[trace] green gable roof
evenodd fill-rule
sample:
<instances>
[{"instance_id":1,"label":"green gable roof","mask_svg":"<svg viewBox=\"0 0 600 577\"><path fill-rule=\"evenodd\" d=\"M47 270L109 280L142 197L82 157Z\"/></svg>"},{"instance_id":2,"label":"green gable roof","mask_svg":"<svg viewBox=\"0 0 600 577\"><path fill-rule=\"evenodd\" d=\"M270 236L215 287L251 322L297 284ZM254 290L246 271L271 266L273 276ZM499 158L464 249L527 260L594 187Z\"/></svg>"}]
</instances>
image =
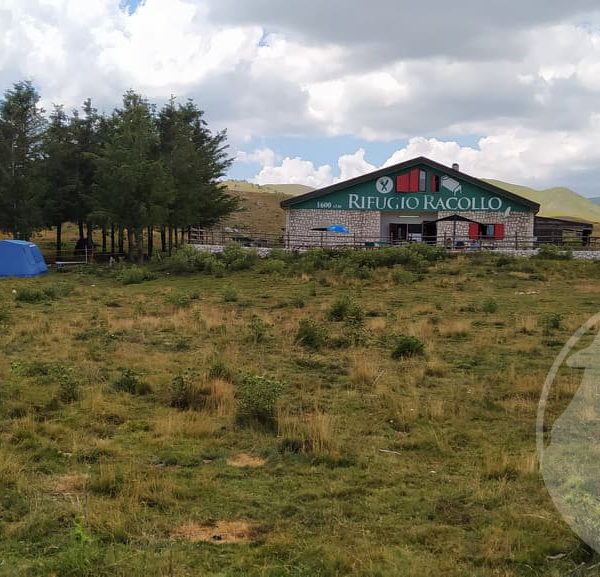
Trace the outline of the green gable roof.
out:
<instances>
[{"instance_id":1,"label":"green gable roof","mask_svg":"<svg viewBox=\"0 0 600 577\"><path fill-rule=\"evenodd\" d=\"M280 204L284 208L332 208L374 210L405 210L397 207L398 200L390 203L389 199L404 197L407 202L410 197L421 203L421 210L437 211L442 210L470 210L463 208L434 208L441 198L440 193L430 196L423 204L423 193L405 194L392 194L387 197L387 206L382 197L367 203L361 198L357 201L360 196L365 194L376 194L374 184L381 177L394 177L415 168L423 168L434 174L446 176L458 182L468 190L482 197L479 210L485 210L485 197L503 199L502 210L509 208L522 212L538 212L540 208L539 204L456 170L423 157L419 157L414 159L378 170L362 176L332 185L309 193L285 200ZM351 192L358 193L351 196L355 206L343 206ZM372 185L367 193L365 191L368 185ZM332 200L331 206L328 206L328 200ZM494 207L487 210L500 210ZM382 209L385 204L387 208Z\"/></svg>"}]
</instances>

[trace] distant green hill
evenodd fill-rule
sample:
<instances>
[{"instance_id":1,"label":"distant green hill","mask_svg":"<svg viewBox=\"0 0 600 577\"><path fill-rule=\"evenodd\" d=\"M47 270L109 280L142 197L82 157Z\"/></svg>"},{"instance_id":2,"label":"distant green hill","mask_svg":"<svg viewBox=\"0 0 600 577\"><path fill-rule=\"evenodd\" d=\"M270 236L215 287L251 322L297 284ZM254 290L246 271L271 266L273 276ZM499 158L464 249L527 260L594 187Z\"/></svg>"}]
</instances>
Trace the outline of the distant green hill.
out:
<instances>
[{"instance_id":1,"label":"distant green hill","mask_svg":"<svg viewBox=\"0 0 600 577\"><path fill-rule=\"evenodd\" d=\"M541 205L539 216L545 217L570 219L594 223L600 223L600 205L586 198L567 188L561 187L542 190L537 190L527 187L494 180L486 180L491 184L508 191L536 202Z\"/></svg>"},{"instance_id":2,"label":"distant green hill","mask_svg":"<svg viewBox=\"0 0 600 577\"><path fill-rule=\"evenodd\" d=\"M309 192L315 189L308 186L297 184L275 184L259 185L245 181L233 180L228 180L223 183L228 189L240 192L259 192L285 194L287 196L297 196Z\"/></svg>"}]
</instances>

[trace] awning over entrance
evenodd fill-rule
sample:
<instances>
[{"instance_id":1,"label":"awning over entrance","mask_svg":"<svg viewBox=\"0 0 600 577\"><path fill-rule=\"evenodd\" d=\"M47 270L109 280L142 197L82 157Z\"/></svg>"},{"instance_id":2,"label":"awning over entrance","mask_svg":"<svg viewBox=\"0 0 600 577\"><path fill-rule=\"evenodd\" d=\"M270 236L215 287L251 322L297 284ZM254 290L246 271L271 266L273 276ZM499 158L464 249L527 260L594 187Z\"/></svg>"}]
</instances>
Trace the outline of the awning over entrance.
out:
<instances>
[{"instance_id":1,"label":"awning over entrance","mask_svg":"<svg viewBox=\"0 0 600 577\"><path fill-rule=\"evenodd\" d=\"M343 234L348 234L350 233L349 229L342 225L326 225L322 226L315 227L311 229L312 231L331 232Z\"/></svg>"},{"instance_id":2,"label":"awning over entrance","mask_svg":"<svg viewBox=\"0 0 600 577\"><path fill-rule=\"evenodd\" d=\"M465 217L458 214L454 214L434 221L430 221L431 223L448 222L466 222L478 224L482 224L481 223Z\"/></svg>"}]
</instances>

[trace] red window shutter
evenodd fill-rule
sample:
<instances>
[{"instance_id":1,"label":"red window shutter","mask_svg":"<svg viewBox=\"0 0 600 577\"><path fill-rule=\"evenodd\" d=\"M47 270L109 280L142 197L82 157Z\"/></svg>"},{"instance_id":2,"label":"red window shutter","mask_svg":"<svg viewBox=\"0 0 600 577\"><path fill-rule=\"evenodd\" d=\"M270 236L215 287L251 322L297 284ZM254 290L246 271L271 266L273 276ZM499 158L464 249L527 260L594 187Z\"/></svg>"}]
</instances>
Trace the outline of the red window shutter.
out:
<instances>
[{"instance_id":1,"label":"red window shutter","mask_svg":"<svg viewBox=\"0 0 600 577\"><path fill-rule=\"evenodd\" d=\"M402 193L406 193L410 191L410 173L406 173L397 177L397 192Z\"/></svg>"},{"instance_id":2,"label":"red window shutter","mask_svg":"<svg viewBox=\"0 0 600 577\"><path fill-rule=\"evenodd\" d=\"M505 225L503 224L496 224L494 227L494 240L504 240L505 238Z\"/></svg>"},{"instance_id":3,"label":"red window shutter","mask_svg":"<svg viewBox=\"0 0 600 577\"><path fill-rule=\"evenodd\" d=\"M470 223L469 226L469 236L470 240L478 240L479 238L479 225L476 223Z\"/></svg>"},{"instance_id":4,"label":"red window shutter","mask_svg":"<svg viewBox=\"0 0 600 577\"><path fill-rule=\"evenodd\" d=\"M419 181L420 171L419 169L415 169L410 172L410 183L409 192L419 192Z\"/></svg>"},{"instance_id":5,"label":"red window shutter","mask_svg":"<svg viewBox=\"0 0 600 577\"><path fill-rule=\"evenodd\" d=\"M436 175L432 175L431 180L431 192L439 192L440 182L440 178Z\"/></svg>"}]
</instances>

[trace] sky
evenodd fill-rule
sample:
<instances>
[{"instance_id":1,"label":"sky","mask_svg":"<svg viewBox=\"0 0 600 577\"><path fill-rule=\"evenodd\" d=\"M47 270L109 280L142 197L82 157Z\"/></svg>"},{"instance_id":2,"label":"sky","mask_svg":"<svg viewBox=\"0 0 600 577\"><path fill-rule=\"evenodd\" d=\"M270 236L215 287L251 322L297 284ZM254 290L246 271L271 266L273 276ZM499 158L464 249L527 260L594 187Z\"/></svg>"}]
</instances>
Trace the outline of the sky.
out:
<instances>
[{"instance_id":1,"label":"sky","mask_svg":"<svg viewBox=\"0 0 600 577\"><path fill-rule=\"evenodd\" d=\"M58 102L72 109L91 96L98 108L110 113L127 89L137 90L159 105L175 94L181 101L192 97L205 112L212 130L228 129L231 156L237 158L228 176L260 183L296 183L319 187L421 155L449 165L456 162L469 174L542 188L565 185L587 196L600 196L600 4L595 0L454 0L371 0L101 0L0 0L0 92L22 79L33 80L47 109Z\"/></svg>"}]
</instances>

